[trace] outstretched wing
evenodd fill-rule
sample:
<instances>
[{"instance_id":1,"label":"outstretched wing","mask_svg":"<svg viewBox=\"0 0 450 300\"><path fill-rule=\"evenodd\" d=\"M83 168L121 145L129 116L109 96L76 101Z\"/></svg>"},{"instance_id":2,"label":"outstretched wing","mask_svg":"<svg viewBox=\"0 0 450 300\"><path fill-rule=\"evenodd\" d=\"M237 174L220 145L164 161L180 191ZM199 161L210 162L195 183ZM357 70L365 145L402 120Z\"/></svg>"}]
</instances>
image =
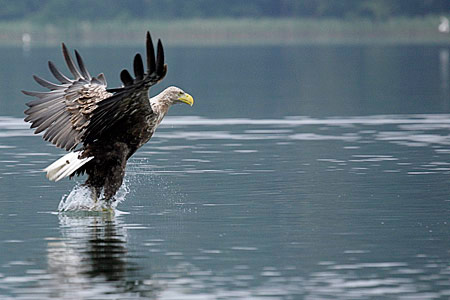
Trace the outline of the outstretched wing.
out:
<instances>
[{"instance_id":1,"label":"outstretched wing","mask_svg":"<svg viewBox=\"0 0 450 300\"><path fill-rule=\"evenodd\" d=\"M155 53L153 43L149 32L147 32L146 38L147 70L144 74L144 67L141 55L139 53L135 55L133 65L135 77L134 79L126 69L122 70L120 77L124 87L113 89L109 89L106 91L114 93L112 96L98 103L96 109L93 111L83 139L84 143L90 143L100 138L104 134L108 134L111 129L118 123L130 118L134 115L138 114L149 119L154 115L148 97L149 88L163 79L167 72L167 65L164 64L164 52L162 44L158 39L157 50L157 55L155 60Z\"/></svg>"},{"instance_id":2,"label":"outstretched wing","mask_svg":"<svg viewBox=\"0 0 450 300\"><path fill-rule=\"evenodd\" d=\"M62 47L63 54L67 65L75 79L70 79L60 72L50 60L48 64L51 72L60 83L53 83L34 75L35 81L42 86L51 90L47 92L39 92L21 91L26 95L37 97L37 99L27 103L28 108L25 112L26 116L25 121L31 122L31 128L36 128L35 134L45 131L43 138L61 148L68 150L74 149L82 140L85 131L90 122L90 117L92 112L102 100L112 96L112 93L106 91L106 81L103 73L94 78L89 74L79 53L75 50L76 58L79 70L75 65L66 47L63 42Z\"/></svg>"},{"instance_id":3,"label":"outstretched wing","mask_svg":"<svg viewBox=\"0 0 450 300\"><path fill-rule=\"evenodd\" d=\"M24 112L28 115L25 120L32 123L31 128L37 128L35 134L44 131L44 139L53 143L58 147L72 150L80 143L87 144L100 138L105 134L109 133L117 123L122 121L137 113L149 116L153 114L148 98L148 92L150 87L163 79L167 71L167 67L164 63L164 53L161 41L158 40L156 60L152 40L149 32L147 32L146 50L147 54L147 72L144 73L144 67L140 54L136 54L133 64L135 76L134 80L126 69L121 72L120 77L123 83L123 87L114 89L106 89L106 83L103 73L96 77L91 77L77 51L75 51L79 71L76 67L67 49L63 43L63 53L68 67L74 78L73 80L68 78L57 69L52 62L48 62L50 70L60 84L55 84L35 76L35 80L41 85L48 88L51 92L32 92L22 91L27 95L39 98L26 104L30 107Z\"/></svg>"}]
</instances>

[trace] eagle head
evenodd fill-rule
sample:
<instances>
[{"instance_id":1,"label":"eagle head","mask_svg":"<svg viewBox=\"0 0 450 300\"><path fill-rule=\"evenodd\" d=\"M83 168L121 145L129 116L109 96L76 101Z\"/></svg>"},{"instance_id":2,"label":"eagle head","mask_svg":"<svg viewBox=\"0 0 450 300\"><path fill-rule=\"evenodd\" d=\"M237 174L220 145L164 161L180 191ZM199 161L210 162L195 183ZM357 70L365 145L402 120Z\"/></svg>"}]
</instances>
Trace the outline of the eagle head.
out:
<instances>
[{"instance_id":1,"label":"eagle head","mask_svg":"<svg viewBox=\"0 0 450 300\"><path fill-rule=\"evenodd\" d=\"M194 101L193 97L179 88L174 86L170 86L172 87L169 87L163 91L164 96L163 99L165 99L171 105L176 104L183 103L187 104L191 106L193 105Z\"/></svg>"}]
</instances>

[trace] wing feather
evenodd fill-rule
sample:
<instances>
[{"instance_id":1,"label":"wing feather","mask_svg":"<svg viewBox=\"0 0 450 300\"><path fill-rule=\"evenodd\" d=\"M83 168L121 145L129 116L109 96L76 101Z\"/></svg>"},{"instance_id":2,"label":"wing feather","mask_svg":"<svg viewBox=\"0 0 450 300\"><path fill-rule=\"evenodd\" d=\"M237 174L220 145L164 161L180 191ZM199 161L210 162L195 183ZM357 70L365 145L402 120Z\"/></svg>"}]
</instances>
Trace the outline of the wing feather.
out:
<instances>
[{"instance_id":1,"label":"wing feather","mask_svg":"<svg viewBox=\"0 0 450 300\"><path fill-rule=\"evenodd\" d=\"M64 84L70 84L74 81L72 80L71 80L59 71L56 67L53 62L49 61L48 64L49 68L51 72L57 80Z\"/></svg>"},{"instance_id":2,"label":"wing feather","mask_svg":"<svg viewBox=\"0 0 450 300\"><path fill-rule=\"evenodd\" d=\"M65 113L65 111L58 111L57 113L47 119L43 119L44 121L43 123L39 122L37 129L35 131L36 135L37 134L43 131L49 127L53 122L61 117L61 115ZM33 129L33 126L32 127Z\"/></svg>"},{"instance_id":3,"label":"wing feather","mask_svg":"<svg viewBox=\"0 0 450 300\"><path fill-rule=\"evenodd\" d=\"M49 98L41 99L40 98L40 102L36 104L32 104L28 103L30 107L25 112L25 114L31 115L36 112L45 109L47 109L57 103L60 103L63 96L61 95L55 95Z\"/></svg>"},{"instance_id":4,"label":"wing feather","mask_svg":"<svg viewBox=\"0 0 450 300\"><path fill-rule=\"evenodd\" d=\"M59 102L61 97L55 96L50 99L39 99L39 101L34 101L26 103L26 105L29 107L26 111L25 109L25 114L30 115L35 112L39 110L41 110L52 105L56 102Z\"/></svg>"},{"instance_id":5,"label":"wing feather","mask_svg":"<svg viewBox=\"0 0 450 300\"><path fill-rule=\"evenodd\" d=\"M106 78L105 77L103 73L101 73L96 77L98 78L93 78L94 82L97 81L99 81L96 83L101 84L105 86L107 86Z\"/></svg>"},{"instance_id":6,"label":"wing feather","mask_svg":"<svg viewBox=\"0 0 450 300\"><path fill-rule=\"evenodd\" d=\"M60 90L56 90L54 91L46 92L28 91L24 91L22 92L26 95L33 96L37 97L41 99L46 98L50 96L63 95L64 92Z\"/></svg>"},{"instance_id":7,"label":"wing feather","mask_svg":"<svg viewBox=\"0 0 450 300\"><path fill-rule=\"evenodd\" d=\"M55 136L54 140L57 147L61 148L65 148L66 145L69 139L73 138L73 136L71 134L73 128L72 127L69 121L68 123L64 125L63 129Z\"/></svg>"},{"instance_id":8,"label":"wing feather","mask_svg":"<svg viewBox=\"0 0 450 300\"><path fill-rule=\"evenodd\" d=\"M26 116L25 121L31 122L31 128L35 128L35 134L44 132L43 138L59 147L71 150L75 148L82 140L83 131L89 122L90 114L95 108L97 103L113 94L106 91L106 81L103 73L96 77L91 77L78 51L75 51L76 59L80 70L77 69L65 45L63 43L62 50L67 66L75 78L74 80L70 79L60 72L52 62L48 64L51 72L61 84L56 84L36 76L34 78L38 84L50 90L46 92L23 91L24 94L35 97L37 99L27 103L28 108L25 112Z\"/></svg>"},{"instance_id":9,"label":"wing feather","mask_svg":"<svg viewBox=\"0 0 450 300\"><path fill-rule=\"evenodd\" d=\"M62 128L63 128L65 122L66 124L67 122L67 120L70 119L70 114L66 111L58 120L57 119L53 125L46 130L43 137L45 141L46 140L52 142L54 145L53 139Z\"/></svg>"},{"instance_id":10,"label":"wing feather","mask_svg":"<svg viewBox=\"0 0 450 300\"><path fill-rule=\"evenodd\" d=\"M56 90L64 87L64 86L56 84L53 83L39 77L35 75L33 75L33 77L38 84L44 87L49 89L50 90Z\"/></svg>"},{"instance_id":11,"label":"wing feather","mask_svg":"<svg viewBox=\"0 0 450 300\"><path fill-rule=\"evenodd\" d=\"M77 50L75 50L75 53L77 61L79 67L83 78L88 79L86 80L91 80L92 77L91 76L86 68L82 58Z\"/></svg>"},{"instance_id":12,"label":"wing feather","mask_svg":"<svg viewBox=\"0 0 450 300\"><path fill-rule=\"evenodd\" d=\"M129 86L133 85L134 80L133 79L129 72L125 69L121 71L120 76L121 80L125 86Z\"/></svg>"},{"instance_id":13,"label":"wing feather","mask_svg":"<svg viewBox=\"0 0 450 300\"><path fill-rule=\"evenodd\" d=\"M149 31L147 31L146 40L146 45L147 65L147 70L148 74L150 74L154 72L156 68L155 63L155 57L154 48L151 36Z\"/></svg>"},{"instance_id":14,"label":"wing feather","mask_svg":"<svg viewBox=\"0 0 450 300\"><path fill-rule=\"evenodd\" d=\"M135 77L136 77L135 80L137 81L141 81L144 77L144 71L143 62L140 54L139 53L135 56L133 64Z\"/></svg>"},{"instance_id":15,"label":"wing feather","mask_svg":"<svg viewBox=\"0 0 450 300\"><path fill-rule=\"evenodd\" d=\"M75 66L71 56L67 49L67 48L63 42L62 44L62 48L64 57L67 65L70 71L75 78L75 81L83 77Z\"/></svg>"},{"instance_id":16,"label":"wing feather","mask_svg":"<svg viewBox=\"0 0 450 300\"><path fill-rule=\"evenodd\" d=\"M162 44L161 40L158 40L157 49L157 53L156 70L156 74L162 74L164 70L164 53Z\"/></svg>"},{"instance_id":17,"label":"wing feather","mask_svg":"<svg viewBox=\"0 0 450 300\"><path fill-rule=\"evenodd\" d=\"M59 111L64 111L64 103L58 103L43 111L39 114L34 114L32 118L29 119L34 123L32 123L31 128L35 128L39 126L46 120L58 114Z\"/></svg>"}]
</instances>

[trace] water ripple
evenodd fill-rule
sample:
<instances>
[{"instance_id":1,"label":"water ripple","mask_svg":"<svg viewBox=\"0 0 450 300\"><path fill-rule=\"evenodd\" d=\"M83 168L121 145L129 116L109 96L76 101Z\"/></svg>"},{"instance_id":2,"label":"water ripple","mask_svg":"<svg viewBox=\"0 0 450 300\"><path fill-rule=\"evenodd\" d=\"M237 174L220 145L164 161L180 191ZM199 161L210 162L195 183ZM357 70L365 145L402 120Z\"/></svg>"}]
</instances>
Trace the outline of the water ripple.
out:
<instances>
[{"instance_id":1,"label":"water ripple","mask_svg":"<svg viewBox=\"0 0 450 300\"><path fill-rule=\"evenodd\" d=\"M448 225L437 207L448 199L446 174L450 173L450 137L447 132L450 125L450 115L388 115L384 116L320 118L300 117L262 120L250 119L210 119L199 117L169 117L149 144L145 145L129 162L127 173L132 190L139 189L145 196L129 202L134 220L125 225L119 220L104 220L102 215L82 217L59 215L60 233L45 237L44 264L18 257L5 262L0 271L0 288L16 299L41 299L62 298L99 299L116 296L157 299L369 299L448 298L450 290L446 284L450 270L447 264L434 259L440 245L445 245ZM20 118L0 117L0 184L11 196L20 192L21 183L36 189L53 189L38 172L53 160L59 150L38 139L30 140L32 133ZM398 226L408 229L406 247L391 246L406 252L416 251L409 245L422 245L427 257L400 258L395 255L385 259L382 247L370 240L374 231L378 240L389 245L402 238ZM19 238L5 238L0 245L12 249L30 247L30 240ZM328 244L344 241L361 243L344 246L338 257L329 257ZM15 197L0 201L8 206L17 203ZM147 268L141 275L129 276L138 268ZM326 240L320 249L314 247L322 237ZM41 180L29 184L29 176L36 176ZM430 195L425 185L434 187L434 193ZM180 187L169 181L175 175ZM431 217L440 225L430 225ZM379 254L379 261L370 259Z\"/></svg>"}]
</instances>

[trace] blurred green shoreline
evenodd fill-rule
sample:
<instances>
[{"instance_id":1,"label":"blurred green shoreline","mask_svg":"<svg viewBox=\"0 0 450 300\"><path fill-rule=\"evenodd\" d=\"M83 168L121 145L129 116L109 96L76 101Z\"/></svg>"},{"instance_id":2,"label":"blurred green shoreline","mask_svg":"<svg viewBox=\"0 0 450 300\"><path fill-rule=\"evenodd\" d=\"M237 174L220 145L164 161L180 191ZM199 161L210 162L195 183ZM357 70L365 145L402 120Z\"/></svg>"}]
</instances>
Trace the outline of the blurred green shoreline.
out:
<instances>
[{"instance_id":1,"label":"blurred green shoreline","mask_svg":"<svg viewBox=\"0 0 450 300\"><path fill-rule=\"evenodd\" d=\"M0 22L0 46L54 46L63 41L74 44L91 45L141 45L146 31L150 30L154 38L162 37L166 45L195 46L252 45L346 44L369 44L373 43L392 44L450 44L450 34L437 31L440 21L440 16L428 16L419 18L406 18L400 17L382 21L375 21L363 19L342 20L338 19L271 19L267 18L255 19L197 19L170 21L130 21L122 22L118 21L78 22L59 24L44 24L25 21L18 21Z\"/></svg>"}]
</instances>

